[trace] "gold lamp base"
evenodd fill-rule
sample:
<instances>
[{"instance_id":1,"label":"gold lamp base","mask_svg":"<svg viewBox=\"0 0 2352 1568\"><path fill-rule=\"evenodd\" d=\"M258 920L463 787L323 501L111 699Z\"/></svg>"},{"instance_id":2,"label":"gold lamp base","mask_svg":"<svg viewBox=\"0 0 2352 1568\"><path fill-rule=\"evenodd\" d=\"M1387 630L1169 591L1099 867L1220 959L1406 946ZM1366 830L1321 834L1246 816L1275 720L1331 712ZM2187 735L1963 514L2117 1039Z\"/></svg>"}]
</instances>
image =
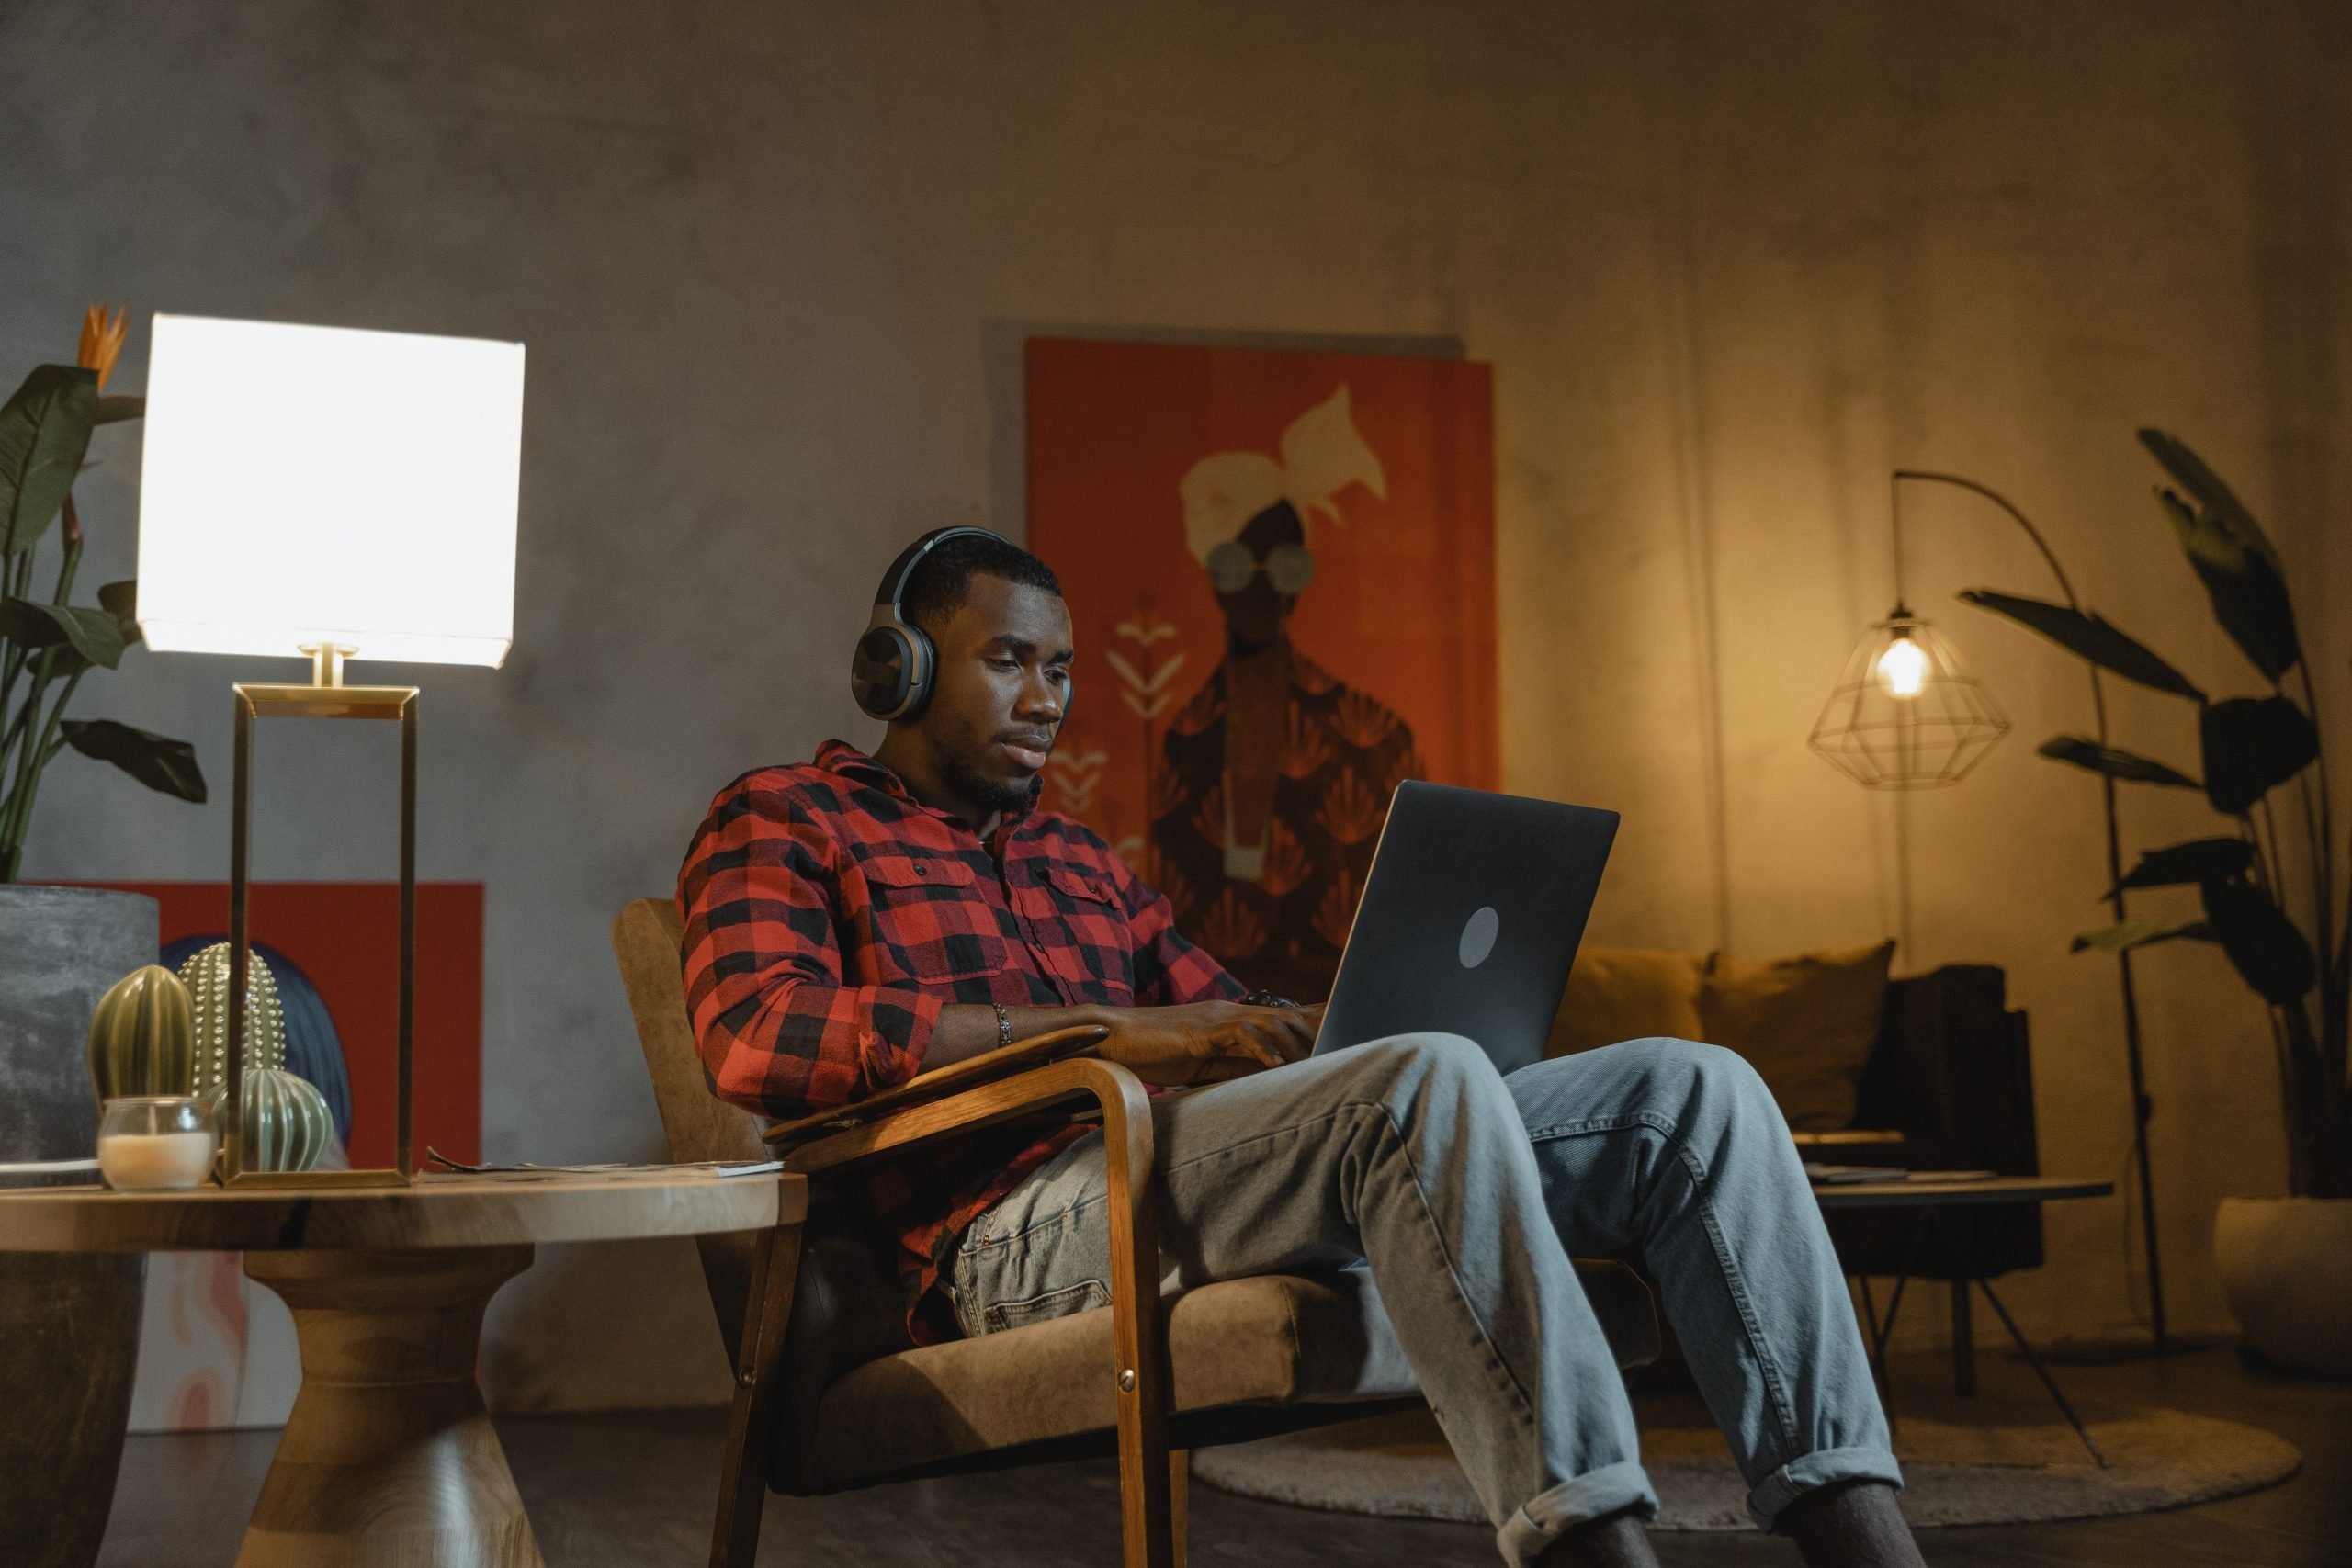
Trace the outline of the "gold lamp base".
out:
<instances>
[{"instance_id":1,"label":"gold lamp base","mask_svg":"<svg viewBox=\"0 0 2352 1568\"><path fill-rule=\"evenodd\" d=\"M314 660L314 680L310 685L233 683L233 766L230 930L232 954L222 1166L224 1185L242 1188L405 1187L413 1181L412 1094L414 964L416 742L418 688L345 685L343 662L356 650L340 645L304 646ZM244 1024L251 964L249 907L253 726L262 716L397 720L401 726L399 968L396 1159L395 1168L322 1171L260 1171L243 1168L242 1100Z\"/></svg>"}]
</instances>

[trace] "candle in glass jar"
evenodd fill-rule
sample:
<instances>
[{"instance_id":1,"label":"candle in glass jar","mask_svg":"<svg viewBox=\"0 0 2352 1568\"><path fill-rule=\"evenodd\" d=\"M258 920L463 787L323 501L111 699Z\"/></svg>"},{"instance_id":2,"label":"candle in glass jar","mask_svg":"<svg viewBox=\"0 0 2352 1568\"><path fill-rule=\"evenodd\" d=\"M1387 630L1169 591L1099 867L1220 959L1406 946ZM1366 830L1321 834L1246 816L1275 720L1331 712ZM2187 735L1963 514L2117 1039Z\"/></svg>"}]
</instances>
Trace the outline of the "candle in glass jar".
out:
<instances>
[{"instance_id":1,"label":"candle in glass jar","mask_svg":"<svg viewBox=\"0 0 2352 1568\"><path fill-rule=\"evenodd\" d=\"M209 1131L171 1131L159 1133L111 1134L99 1138L97 1152L101 1174L108 1187L123 1190L181 1190L194 1189L204 1181L213 1160L215 1140Z\"/></svg>"}]
</instances>

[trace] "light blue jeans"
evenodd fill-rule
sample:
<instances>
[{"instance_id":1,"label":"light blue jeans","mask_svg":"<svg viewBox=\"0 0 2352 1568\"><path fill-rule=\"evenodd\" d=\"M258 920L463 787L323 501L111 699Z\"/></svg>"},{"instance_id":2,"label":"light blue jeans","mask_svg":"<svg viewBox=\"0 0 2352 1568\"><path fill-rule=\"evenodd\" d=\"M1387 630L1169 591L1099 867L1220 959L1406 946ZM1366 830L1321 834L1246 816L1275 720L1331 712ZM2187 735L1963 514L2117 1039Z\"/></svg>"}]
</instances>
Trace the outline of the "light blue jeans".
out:
<instances>
[{"instance_id":1,"label":"light blue jeans","mask_svg":"<svg viewBox=\"0 0 2352 1568\"><path fill-rule=\"evenodd\" d=\"M1730 1051L1673 1039L1637 1040L1499 1075L1481 1050L1459 1036L1419 1033L1376 1042L1155 1102L1164 1292L1229 1278L1367 1268L1424 1393L1496 1527L1505 1560L1524 1565L1566 1528L1626 1509L1657 1510L1620 1373L1569 1258L1637 1253L1659 1285L1665 1312L1748 1483L1750 1514L1765 1528L1808 1489L1860 1478L1900 1485L1900 1475L1838 1264L1781 1115L1753 1069ZM1084 1138L1035 1171L968 1229L953 1265L952 1290L965 1333L975 1336L1104 1304L1111 1275L1100 1134Z\"/></svg>"}]
</instances>

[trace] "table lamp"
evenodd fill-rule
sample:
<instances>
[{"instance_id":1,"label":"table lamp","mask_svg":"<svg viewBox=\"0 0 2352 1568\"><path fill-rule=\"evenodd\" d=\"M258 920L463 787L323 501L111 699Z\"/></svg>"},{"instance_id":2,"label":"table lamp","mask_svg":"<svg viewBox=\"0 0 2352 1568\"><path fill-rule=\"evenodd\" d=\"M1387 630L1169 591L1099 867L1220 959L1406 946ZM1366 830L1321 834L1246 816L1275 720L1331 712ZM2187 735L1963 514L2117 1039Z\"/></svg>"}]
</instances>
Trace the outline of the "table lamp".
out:
<instances>
[{"instance_id":1,"label":"table lamp","mask_svg":"<svg viewBox=\"0 0 2352 1568\"><path fill-rule=\"evenodd\" d=\"M345 684L343 666L351 659L499 666L511 645L525 349L519 343L157 314L154 320L146 410L138 558L138 621L152 649L311 659L309 684L232 683L233 741L229 1060L223 1121L224 1178L229 1183L404 1185L413 1177L412 1115L417 688ZM243 1169L243 1040L251 959L248 913L253 722L280 716L398 720L401 728L397 1168L386 1170L262 1172Z\"/></svg>"}]
</instances>

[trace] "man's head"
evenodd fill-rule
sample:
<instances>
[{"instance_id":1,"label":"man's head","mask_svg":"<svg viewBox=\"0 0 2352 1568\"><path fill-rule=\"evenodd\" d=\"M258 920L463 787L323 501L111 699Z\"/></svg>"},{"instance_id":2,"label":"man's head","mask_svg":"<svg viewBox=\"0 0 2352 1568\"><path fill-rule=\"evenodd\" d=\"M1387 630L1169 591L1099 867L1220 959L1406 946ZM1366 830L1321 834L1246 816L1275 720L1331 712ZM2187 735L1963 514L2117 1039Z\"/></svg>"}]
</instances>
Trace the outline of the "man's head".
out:
<instances>
[{"instance_id":1,"label":"man's head","mask_svg":"<svg viewBox=\"0 0 2352 1568\"><path fill-rule=\"evenodd\" d=\"M1030 553L995 536L973 534L944 540L917 564L901 594L901 616L931 638L935 655L932 695L920 715L891 723L882 754L922 795L926 784L944 795L944 808L990 815L1024 805L1066 715L1070 690L1071 623L1054 572Z\"/></svg>"}]
</instances>

